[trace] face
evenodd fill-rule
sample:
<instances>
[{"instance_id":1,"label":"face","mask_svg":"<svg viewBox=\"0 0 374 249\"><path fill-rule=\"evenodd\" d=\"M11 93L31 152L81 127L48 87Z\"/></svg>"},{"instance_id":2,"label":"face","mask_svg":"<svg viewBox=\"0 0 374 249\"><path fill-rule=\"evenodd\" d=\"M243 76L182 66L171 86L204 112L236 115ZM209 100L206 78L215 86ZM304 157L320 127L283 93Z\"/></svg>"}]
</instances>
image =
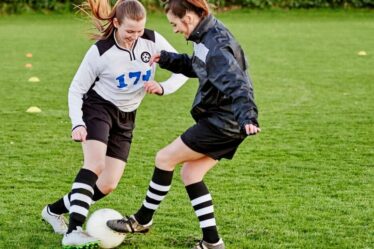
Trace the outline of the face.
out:
<instances>
[{"instance_id":1,"label":"face","mask_svg":"<svg viewBox=\"0 0 374 249\"><path fill-rule=\"evenodd\" d=\"M187 13L183 18L180 18L172 14L170 10L167 14L167 18L169 22L172 26L174 34L175 33L179 33L183 34L185 38L188 38L191 32L189 26L186 21L186 17Z\"/></svg>"},{"instance_id":2,"label":"face","mask_svg":"<svg viewBox=\"0 0 374 249\"><path fill-rule=\"evenodd\" d=\"M134 42L136 40L143 35L146 21L146 17L142 20L138 21L126 18L125 17L121 24L120 25L117 19L114 20L114 25L117 29L117 34L121 41L121 42L130 43Z\"/></svg>"}]
</instances>

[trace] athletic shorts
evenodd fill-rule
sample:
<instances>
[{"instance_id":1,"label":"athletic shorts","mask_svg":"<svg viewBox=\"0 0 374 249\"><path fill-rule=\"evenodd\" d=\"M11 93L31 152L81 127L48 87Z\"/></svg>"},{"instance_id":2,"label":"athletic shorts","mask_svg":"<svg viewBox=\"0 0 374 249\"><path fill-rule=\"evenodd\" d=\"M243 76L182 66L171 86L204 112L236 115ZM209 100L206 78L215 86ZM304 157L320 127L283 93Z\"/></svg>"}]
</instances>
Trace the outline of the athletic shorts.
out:
<instances>
[{"instance_id":1,"label":"athletic shorts","mask_svg":"<svg viewBox=\"0 0 374 249\"><path fill-rule=\"evenodd\" d=\"M184 132L181 136L182 141L191 149L195 151L203 154L217 160L224 158L228 159L232 159L238 147L242 142L246 138L234 138L222 133L218 128L212 125L205 120L201 119L194 125Z\"/></svg>"},{"instance_id":2,"label":"athletic shorts","mask_svg":"<svg viewBox=\"0 0 374 249\"><path fill-rule=\"evenodd\" d=\"M122 112L112 103L104 99L92 89L84 96L82 109L83 113L83 121L85 122L87 129L87 140L95 140L103 142L107 145L107 150L106 155L126 162L129 154L133 134L133 130L135 127L135 122L136 110L132 112Z\"/></svg>"}]
</instances>

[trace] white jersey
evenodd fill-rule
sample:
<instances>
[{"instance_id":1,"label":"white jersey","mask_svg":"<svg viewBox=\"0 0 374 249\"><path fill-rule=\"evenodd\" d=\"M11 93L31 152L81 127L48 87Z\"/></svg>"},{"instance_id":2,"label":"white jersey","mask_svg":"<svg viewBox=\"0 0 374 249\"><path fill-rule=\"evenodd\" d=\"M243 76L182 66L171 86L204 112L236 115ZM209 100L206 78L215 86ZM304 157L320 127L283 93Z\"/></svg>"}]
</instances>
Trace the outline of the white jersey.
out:
<instances>
[{"instance_id":1,"label":"white jersey","mask_svg":"<svg viewBox=\"0 0 374 249\"><path fill-rule=\"evenodd\" d=\"M69 105L69 115L71 119L73 128L79 125L85 125L82 116L83 95L92 87L101 97L117 106L121 111L130 112L137 109L145 95L144 83L154 79L156 68L156 62L150 67L149 62L151 56L164 50L172 52L177 51L169 44L165 38L155 31L145 29L143 36L137 39L131 49L126 49L119 46L114 34L105 40L101 40L92 45L86 54L70 86L68 99ZM164 87L164 95L174 92L184 84L188 78L181 74L172 74L170 78L160 84Z\"/></svg>"}]
</instances>

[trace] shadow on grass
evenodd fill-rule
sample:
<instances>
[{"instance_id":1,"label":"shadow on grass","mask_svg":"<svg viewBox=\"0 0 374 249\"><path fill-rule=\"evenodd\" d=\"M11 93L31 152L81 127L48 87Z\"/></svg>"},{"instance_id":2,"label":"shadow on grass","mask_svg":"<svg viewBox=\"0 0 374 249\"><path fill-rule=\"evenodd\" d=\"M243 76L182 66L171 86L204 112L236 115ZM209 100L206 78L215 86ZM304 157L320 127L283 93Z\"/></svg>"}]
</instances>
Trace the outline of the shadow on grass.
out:
<instances>
[{"instance_id":1,"label":"shadow on grass","mask_svg":"<svg viewBox=\"0 0 374 249\"><path fill-rule=\"evenodd\" d=\"M162 238L161 246L160 244L158 247L161 248L191 248L200 240L196 237L190 236L186 237L180 236L175 236L177 237ZM137 235L128 235L123 243L122 243L120 248L130 248L139 249L143 248L145 243L150 245L152 244L153 247L157 246L157 245L151 242L156 242L153 240L154 241L145 242L144 237L142 237L146 235L139 234L135 234Z\"/></svg>"}]
</instances>

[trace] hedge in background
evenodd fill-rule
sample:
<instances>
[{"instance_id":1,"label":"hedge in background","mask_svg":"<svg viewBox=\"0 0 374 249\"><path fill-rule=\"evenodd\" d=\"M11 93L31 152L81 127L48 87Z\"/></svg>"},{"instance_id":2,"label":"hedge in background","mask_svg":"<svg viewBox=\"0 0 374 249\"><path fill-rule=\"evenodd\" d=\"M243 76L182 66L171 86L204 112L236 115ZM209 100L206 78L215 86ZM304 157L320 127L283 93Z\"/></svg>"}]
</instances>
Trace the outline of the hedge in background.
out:
<instances>
[{"instance_id":1,"label":"hedge in background","mask_svg":"<svg viewBox=\"0 0 374 249\"><path fill-rule=\"evenodd\" d=\"M76 4L80 4L83 0L0 0L0 13L4 13L15 14L28 12L41 11L46 11L67 12L71 12Z\"/></svg>"},{"instance_id":2,"label":"hedge in background","mask_svg":"<svg viewBox=\"0 0 374 249\"><path fill-rule=\"evenodd\" d=\"M256 8L260 9L271 8L285 8L289 9L296 8L333 8L337 7L350 8L374 8L374 0L208 0L212 5L219 8L234 6ZM80 4L83 0L0 0L0 13L6 13L10 14L40 11L69 12L74 11L74 6ZM148 9L155 9L160 8L162 4L160 0L140 0ZM111 0L112 4L117 0Z\"/></svg>"}]
</instances>

